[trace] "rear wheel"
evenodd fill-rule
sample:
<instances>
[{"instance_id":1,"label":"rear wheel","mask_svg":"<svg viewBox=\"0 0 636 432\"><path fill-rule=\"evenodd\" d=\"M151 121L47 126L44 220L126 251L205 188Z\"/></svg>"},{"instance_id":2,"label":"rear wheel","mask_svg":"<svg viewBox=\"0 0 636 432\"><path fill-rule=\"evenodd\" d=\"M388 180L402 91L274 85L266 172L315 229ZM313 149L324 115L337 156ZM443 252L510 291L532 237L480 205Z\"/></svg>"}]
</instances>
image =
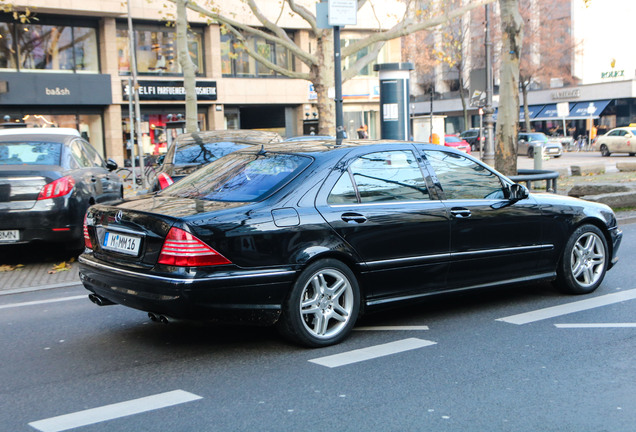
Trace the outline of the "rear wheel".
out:
<instances>
[{"instance_id":1,"label":"rear wheel","mask_svg":"<svg viewBox=\"0 0 636 432\"><path fill-rule=\"evenodd\" d=\"M558 276L556 282L558 288L563 292L571 294L585 294L593 292L601 284L607 269L608 246L605 238L600 229L592 225L583 225L576 229L566 244L557 271Z\"/></svg>"},{"instance_id":2,"label":"rear wheel","mask_svg":"<svg viewBox=\"0 0 636 432\"><path fill-rule=\"evenodd\" d=\"M600 147L601 156L605 157L609 157L611 154L608 148L605 144L602 144Z\"/></svg>"},{"instance_id":3,"label":"rear wheel","mask_svg":"<svg viewBox=\"0 0 636 432\"><path fill-rule=\"evenodd\" d=\"M338 343L347 337L354 325L358 315L360 306L360 291L355 277L352 271L341 262L333 259L324 259L311 264L303 271L296 281L289 297L283 306L283 312L279 325L279 329L283 335L292 341L308 347L322 347Z\"/></svg>"}]
</instances>

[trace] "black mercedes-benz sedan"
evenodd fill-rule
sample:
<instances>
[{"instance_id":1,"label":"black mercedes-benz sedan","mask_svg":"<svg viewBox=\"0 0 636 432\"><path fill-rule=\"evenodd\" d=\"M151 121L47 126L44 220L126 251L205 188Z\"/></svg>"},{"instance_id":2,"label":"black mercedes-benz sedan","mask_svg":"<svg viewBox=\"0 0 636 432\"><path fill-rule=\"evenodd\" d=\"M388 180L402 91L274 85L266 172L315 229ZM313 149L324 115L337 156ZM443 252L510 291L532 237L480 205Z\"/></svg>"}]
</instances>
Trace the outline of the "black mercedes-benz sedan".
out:
<instances>
[{"instance_id":1,"label":"black mercedes-benz sedan","mask_svg":"<svg viewBox=\"0 0 636 432\"><path fill-rule=\"evenodd\" d=\"M123 189L120 179L114 172L118 165L112 160L104 161L97 151L84 139L76 129L64 128L23 128L0 130L0 247L39 241L65 243L70 249L80 251L83 246L83 220L89 205L123 198Z\"/></svg>"},{"instance_id":2,"label":"black mercedes-benz sedan","mask_svg":"<svg viewBox=\"0 0 636 432\"><path fill-rule=\"evenodd\" d=\"M339 343L349 334L361 312L398 302L414 302L431 294L533 281L553 281L564 293L583 294L594 291L615 262L622 235L612 210L605 205L551 194L534 194L470 156L446 147L411 142L355 142L300 142L272 144L265 148L248 147L219 159L155 195L135 198L114 206L96 205L89 209L86 221L86 252L80 256L80 277L93 302L101 305L116 303L148 312L151 319L246 320L262 324L276 324L284 336L302 345L316 347Z\"/></svg>"}]
</instances>

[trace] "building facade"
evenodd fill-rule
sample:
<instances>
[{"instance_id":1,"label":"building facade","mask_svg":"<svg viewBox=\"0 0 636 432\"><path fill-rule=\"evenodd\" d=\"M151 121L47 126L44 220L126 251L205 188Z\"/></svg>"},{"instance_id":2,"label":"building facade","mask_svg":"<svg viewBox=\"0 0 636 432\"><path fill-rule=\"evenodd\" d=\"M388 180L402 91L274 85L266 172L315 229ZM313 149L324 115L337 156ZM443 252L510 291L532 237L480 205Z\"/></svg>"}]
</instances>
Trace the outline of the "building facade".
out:
<instances>
[{"instance_id":1,"label":"building facade","mask_svg":"<svg viewBox=\"0 0 636 432\"><path fill-rule=\"evenodd\" d=\"M0 121L40 127L55 126L77 128L102 154L120 163L131 156L131 113L135 113L130 99L132 54L136 62L140 104L142 141L145 154L160 154L179 129L173 127L185 113L183 79L177 59L175 29L162 19L163 3L131 0L134 42L130 44L126 2L88 0L80 4L69 0L61 0L54 5L38 0L19 4L37 12L37 20L17 22L11 14L0 15ZM220 25L196 14L189 13L188 51L197 69L198 120L200 129L259 129L276 131L283 136L307 135L318 128L318 111L315 106L316 96L309 81L288 78L254 61ZM346 82L343 88L345 125L350 137L361 124L368 124L371 137L379 137L379 83L372 63L356 77ZM257 36L244 42L276 64L295 70L307 70L305 66L285 48ZM298 46L310 52L313 44L307 22L285 13L281 25ZM401 61L400 40L386 43L378 57L378 62ZM359 25L342 29L342 45L350 43L370 32L369 26ZM253 25L257 24L247 11L237 11L237 19ZM275 16L280 14L280 2L267 0L270 7L264 9ZM375 22L362 14L360 23Z\"/></svg>"}]
</instances>

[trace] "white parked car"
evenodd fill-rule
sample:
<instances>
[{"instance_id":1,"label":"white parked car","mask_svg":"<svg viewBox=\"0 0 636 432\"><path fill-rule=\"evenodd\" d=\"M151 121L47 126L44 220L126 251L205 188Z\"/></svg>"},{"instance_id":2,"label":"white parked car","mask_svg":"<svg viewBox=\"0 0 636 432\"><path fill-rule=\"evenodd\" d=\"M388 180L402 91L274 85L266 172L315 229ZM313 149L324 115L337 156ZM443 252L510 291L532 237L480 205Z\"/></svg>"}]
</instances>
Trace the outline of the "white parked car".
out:
<instances>
[{"instance_id":1,"label":"white parked car","mask_svg":"<svg viewBox=\"0 0 636 432\"><path fill-rule=\"evenodd\" d=\"M627 153L631 156L636 155L636 127L619 127L611 130L607 133L597 138L596 146L600 151L602 156L607 157L614 153Z\"/></svg>"}]
</instances>

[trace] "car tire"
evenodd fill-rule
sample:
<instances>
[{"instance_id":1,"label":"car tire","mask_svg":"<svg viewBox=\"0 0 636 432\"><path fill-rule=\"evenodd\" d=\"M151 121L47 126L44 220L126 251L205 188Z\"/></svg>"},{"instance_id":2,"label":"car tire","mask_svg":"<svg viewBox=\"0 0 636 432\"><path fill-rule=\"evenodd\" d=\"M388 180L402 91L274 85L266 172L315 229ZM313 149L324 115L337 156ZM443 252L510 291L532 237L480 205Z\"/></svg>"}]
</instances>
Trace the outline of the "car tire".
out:
<instances>
[{"instance_id":1,"label":"car tire","mask_svg":"<svg viewBox=\"0 0 636 432\"><path fill-rule=\"evenodd\" d=\"M608 148L605 144L602 144L600 147L601 156L604 157L609 157L611 154Z\"/></svg>"},{"instance_id":2,"label":"car tire","mask_svg":"<svg viewBox=\"0 0 636 432\"><path fill-rule=\"evenodd\" d=\"M527 151L527 155L529 158L533 158L534 156L534 148L531 146L529 146Z\"/></svg>"},{"instance_id":3,"label":"car tire","mask_svg":"<svg viewBox=\"0 0 636 432\"><path fill-rule=\"evenodd\" d=\"M360 290L355 276L349 267L336 259L323 259L313 263L303 270L297 279L288 298L283 305L282 315L278 325L279 330L284 337L293 342L308 347L323 347L339 343L347 337L355 324L360 308Z\"/></svg>"},{"instance_id":4,"label":"car tire","mask_svg":"<svg viewBox=\"0 0 636 432\"><path fill-rule=\"evenodd\" d=\"M607 270L608 246L604 235L596 226L587 224L581 226L575 230L568 240L563 251L557 270L556 286L561 291L568 294L587 294L596 290L603 280Z\"/></svg>"}]
</instances>

